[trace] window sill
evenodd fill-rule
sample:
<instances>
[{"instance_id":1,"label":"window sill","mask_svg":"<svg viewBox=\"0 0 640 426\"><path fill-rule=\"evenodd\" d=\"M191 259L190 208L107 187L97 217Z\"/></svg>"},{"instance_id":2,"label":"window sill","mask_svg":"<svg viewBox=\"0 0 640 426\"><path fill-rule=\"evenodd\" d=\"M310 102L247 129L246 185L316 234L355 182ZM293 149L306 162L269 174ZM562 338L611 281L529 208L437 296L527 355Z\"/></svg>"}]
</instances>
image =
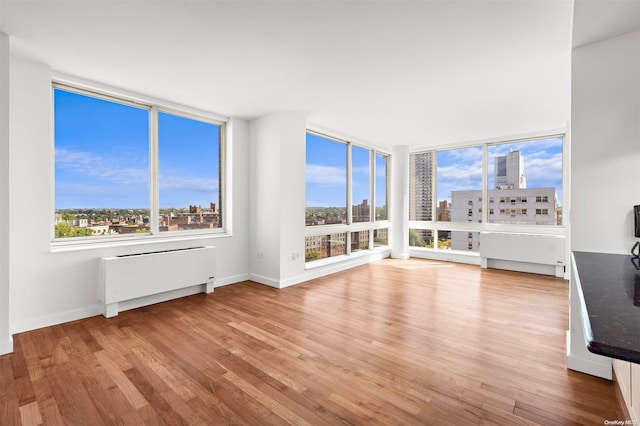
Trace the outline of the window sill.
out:
<instances>
[{"instance_id":1,"label":"window sill","mask_svg":"<svg viewBox=\"0 0 640 426\"><path fill-rule=\"evenodd\" d=\"M101 240L91 239L91 241L83 241L79 240L69 241L52 241L51 246L51 253L61 253L77 251L94 250L109 248L126 247L133 247L147 245L188 241L206 240L206 239L230 237L230 233L215 233L162 236L139 236L128 238L115 238L107 240Z\"/></svg>"},{"instance_id":2,"label":"window sill","mask_svg":"<svg viewBox=\"0 0 640 426\"><path fill-rule=\"evenodd\" d=\"M330 257L309 262L305 262L305 270L309 270L348 261L357 259L369 256L374 255L380 254L390 250L390 246L381 246L372 248L374 249L362 250L346 255L342 255Z\"/></svg>"}]
</instances>

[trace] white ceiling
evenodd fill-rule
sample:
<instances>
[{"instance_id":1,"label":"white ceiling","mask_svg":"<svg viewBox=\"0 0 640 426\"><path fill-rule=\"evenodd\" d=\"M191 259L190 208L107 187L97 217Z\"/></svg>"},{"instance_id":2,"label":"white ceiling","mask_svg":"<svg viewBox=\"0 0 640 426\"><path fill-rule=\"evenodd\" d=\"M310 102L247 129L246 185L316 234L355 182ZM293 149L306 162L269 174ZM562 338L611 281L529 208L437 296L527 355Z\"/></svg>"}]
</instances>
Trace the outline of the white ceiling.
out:
<instances>
[{"instance_id":1,"label":"white ceiling","mask_svg":"<svg viewBox=\"0 0 640 426\"><path fill-rule=\"evenodd\" d=\"M573 1L416 1L410 2L359 1L217 2L195 1L134 2L74 1L2 1L0 28L11 36L11 50L16 55L51 65L54 70L224 115L252 118L274 110L302 111L313 126L374 145L390 147L398 144L425 147L545 130L563 125L570 116L570 65Z\"/></svg>"}]
</instances>

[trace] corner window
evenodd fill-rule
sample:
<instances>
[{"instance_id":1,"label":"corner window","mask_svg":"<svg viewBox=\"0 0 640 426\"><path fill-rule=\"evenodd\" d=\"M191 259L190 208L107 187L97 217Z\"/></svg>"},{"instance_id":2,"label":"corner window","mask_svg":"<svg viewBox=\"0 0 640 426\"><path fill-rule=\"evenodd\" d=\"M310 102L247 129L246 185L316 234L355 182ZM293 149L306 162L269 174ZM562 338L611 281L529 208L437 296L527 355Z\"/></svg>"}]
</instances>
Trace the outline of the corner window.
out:
<instances>
[{"instance_id":1,"label":"corner window","mask_svg":"<svg viewBox=\"0 0 640 426\"><path fill-rule=\"evenodd\" d=\"M359 251L388 244L386 223L382 221L388 220L388 178L389 156L371 149L317 133L309 131L306 137L306 185L305 214L306 232L305 239L306 253L305 257L308 262L319 259L340 255L347 255Z\"/></svg>"},{"instance_id":2,"label":"corner window","mask_svg":"<svg viewBox=\"0 0 640 426\"><path fill-rule=\"evenodd\" d=\"M125 99L54 84L53 90L54 112L55 178L55 203L54 238L60 240L75 237L103 239L107 237L150 235L171 231L222 231L223 186L222 139L224 123L183 113L165 111L160 105L143 104Z\"/></svg>"}]
</instances>

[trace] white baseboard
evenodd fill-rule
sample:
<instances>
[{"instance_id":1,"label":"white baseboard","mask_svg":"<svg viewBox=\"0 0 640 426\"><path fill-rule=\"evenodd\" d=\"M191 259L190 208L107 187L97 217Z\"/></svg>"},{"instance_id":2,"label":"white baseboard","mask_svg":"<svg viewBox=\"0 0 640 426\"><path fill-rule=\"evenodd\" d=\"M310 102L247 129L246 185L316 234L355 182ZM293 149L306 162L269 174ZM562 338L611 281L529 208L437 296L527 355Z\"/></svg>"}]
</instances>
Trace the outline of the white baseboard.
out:
<instances>
[{"instance_id":1,"label":"white baseboard","mask_svg":"<svg viewBox=\"0 0 640 426\"><path fill-rule=\"evenodd\" d=\"M250 280L250 274L246 273L244 274L240 274L227 277L220 278L215 280L215 287L219 287L237 283L244 281Z\"/></svg>"},{"instance_id":2,"label":"white baseboard","mask_svg":"<svg viewBox=\"0 0 640 426\"><path fill-rule=\"evenodd\" d=\"M13 352L13 340L12 336L9 336L9 339L0 343L0 356L2 355L9 354Z\"/></svg>"},{"instance_id":3,"label":"white baseboard","mask_svg":"<svg viewBox=\"0 0 640 426\"><path fill-rule=\"evenodd\" d=\"M257 274L251 273L249 275L249 279L252 281L272 287L277 288L281 288L279 280L261 275Z\"/></svg>"},{"instance_id":4,"label":"white baseboard","mask_svg":"<svg viewBox=\"0 0 640 426\"><path fill-rule=\"evenodd\" d=\"M613 370L611 360L610 358L593 354L589 352L586 356L581 356L570 352L570 341L571 343L570 331L567 331L566 338L567 346L566 364L568 369L584 373L609 380L612 380Z\"/></svg>"},{"instance_id":5,"label":"white baseboard","mask_svg":"<svg viewBox=\"0 0 640 426\"><path fill-rule=\"evenodd\" d=\"M64 323L103 314L103 306L98 304L92 306L76 309L60 312L54 314L38 317L27 318L27 319L17 321L11 324L11 329L13 333L19 333Z\"/></svg>"}]
</instances>

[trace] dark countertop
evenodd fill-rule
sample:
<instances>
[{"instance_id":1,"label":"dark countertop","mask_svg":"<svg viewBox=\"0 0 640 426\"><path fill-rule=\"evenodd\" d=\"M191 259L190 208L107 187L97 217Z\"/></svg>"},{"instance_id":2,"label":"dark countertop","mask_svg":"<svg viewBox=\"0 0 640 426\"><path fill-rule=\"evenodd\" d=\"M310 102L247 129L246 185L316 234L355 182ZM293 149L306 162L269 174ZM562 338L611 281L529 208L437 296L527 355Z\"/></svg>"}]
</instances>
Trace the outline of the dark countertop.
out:
<instances>
[{"instance_id":1,"label":"dark countertop","mask_svg":"<svg viewBox=\"0 0 640 426\"><path fill-rule=\"evenodd\" d=\"M579 279L579 295L584 317L587 349L593 353L633 362L640 363L640 270L634 266L634 260L631 255L625 255L579 252L573 252ZM640 268L640 261L636 258L635 263Z\"/></svg>"}]
</instances>

